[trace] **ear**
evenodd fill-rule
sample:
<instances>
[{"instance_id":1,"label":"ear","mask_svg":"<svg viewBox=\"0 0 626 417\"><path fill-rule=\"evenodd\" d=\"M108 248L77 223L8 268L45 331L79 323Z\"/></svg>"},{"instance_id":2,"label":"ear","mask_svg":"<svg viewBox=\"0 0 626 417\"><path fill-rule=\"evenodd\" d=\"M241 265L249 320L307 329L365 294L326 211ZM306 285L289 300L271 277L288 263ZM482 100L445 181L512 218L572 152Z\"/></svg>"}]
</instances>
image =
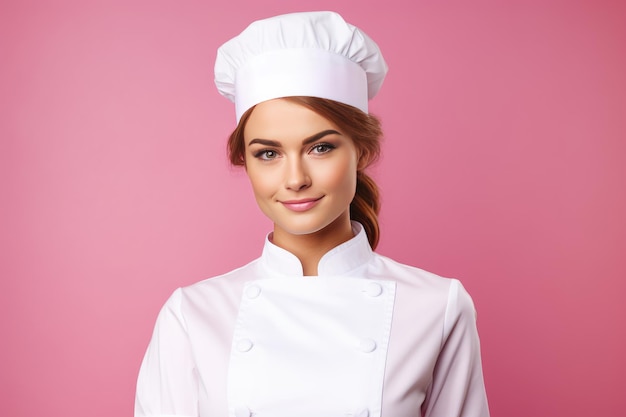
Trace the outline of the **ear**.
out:
<instances>
[{"instance_id":1,"label":"ear","mask_svg":"<svg viewBox=\"0 0 626 417\"><path fill-rule=\"evenodd\" d=\"M357 169L358 171L362 171L370 165L371 161L370 154L365 150L361 149L358 154Z\"/></svg>"}]
</instances>

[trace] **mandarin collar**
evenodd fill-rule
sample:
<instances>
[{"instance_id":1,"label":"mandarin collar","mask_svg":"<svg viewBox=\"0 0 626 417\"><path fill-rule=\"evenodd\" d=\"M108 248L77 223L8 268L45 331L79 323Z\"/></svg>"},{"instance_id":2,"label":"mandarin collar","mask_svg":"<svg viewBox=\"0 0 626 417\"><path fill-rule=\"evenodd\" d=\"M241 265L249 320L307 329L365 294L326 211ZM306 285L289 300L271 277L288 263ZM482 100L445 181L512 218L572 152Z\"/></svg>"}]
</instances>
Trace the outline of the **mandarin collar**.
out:
<instances>
[{"instance_id":1,"label":"mandarin collar","mask_svg":"<svg viewBox=\"0 0 626 417\"><path fill-rule=\"evenodd\" d=\"M335 276L346 275L367 263L373 257L373 252L369 244L365 230L361 224L353 221L352 226L354 237L330 250L320 260L318 266L318 276ZM271 273L269 277L280 276L303 276L302 266L298 258L290 252L273 244L270 240L271 233L266 238L261 258L261 262L265 270Z\"/></svg>"}]
</instances>

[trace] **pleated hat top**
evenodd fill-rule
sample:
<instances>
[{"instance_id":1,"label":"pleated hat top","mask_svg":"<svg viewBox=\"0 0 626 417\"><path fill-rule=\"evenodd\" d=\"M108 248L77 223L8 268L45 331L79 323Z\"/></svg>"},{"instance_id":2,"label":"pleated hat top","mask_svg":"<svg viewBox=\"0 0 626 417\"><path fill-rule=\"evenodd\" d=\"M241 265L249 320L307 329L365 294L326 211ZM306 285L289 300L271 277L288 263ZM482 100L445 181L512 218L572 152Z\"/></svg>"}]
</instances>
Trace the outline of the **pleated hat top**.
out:
<instances>
[{"instance_id":1,"label":"pleated hat top","mask_svg":"<svg viewBox=\"0 0 626 417\"><path fill-rule=\"evenodd\" d=\"M375 96L381 87L388 68L377 44L362 31L344 20L340 15L334 12L321 11L285 14L253 22L240 34L225 43L218 49L215 67L215 82L219 92L235 104L237 123L246 111L258 103L275 98L294 96L309 96L329 99L353 106L368 113L368 100Z\"/></svg>"}]
</instances>

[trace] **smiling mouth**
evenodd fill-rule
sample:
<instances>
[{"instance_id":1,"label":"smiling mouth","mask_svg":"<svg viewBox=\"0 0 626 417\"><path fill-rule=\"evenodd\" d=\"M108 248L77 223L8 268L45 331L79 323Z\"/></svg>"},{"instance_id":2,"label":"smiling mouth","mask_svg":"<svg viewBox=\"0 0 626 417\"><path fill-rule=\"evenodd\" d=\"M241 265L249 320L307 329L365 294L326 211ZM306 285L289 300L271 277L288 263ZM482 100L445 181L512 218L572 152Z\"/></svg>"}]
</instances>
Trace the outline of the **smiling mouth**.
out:
<instances>
[{"instance_id":1,"label":"smiling mouth","mask_svg":"<svg viewBox=\"0 0 626 417\"><path fill-rule=\"evenodd\" d=\"M295 200L281 201L282 204L287 208L293 211L300 212L306 211L314 207L323 197L318 198L304 199L299 200Z\"/></svg>"}]
</instances>

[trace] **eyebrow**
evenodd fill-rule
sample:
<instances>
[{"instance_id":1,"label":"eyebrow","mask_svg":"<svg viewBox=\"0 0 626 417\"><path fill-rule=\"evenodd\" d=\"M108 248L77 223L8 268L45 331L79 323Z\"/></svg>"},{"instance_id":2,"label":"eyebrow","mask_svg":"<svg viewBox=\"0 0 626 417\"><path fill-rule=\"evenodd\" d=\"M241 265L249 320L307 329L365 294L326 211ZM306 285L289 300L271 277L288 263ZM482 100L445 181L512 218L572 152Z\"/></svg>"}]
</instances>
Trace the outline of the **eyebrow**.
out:
<instances>
[{"instance_id":1,"label":"eyebrow","mask_svg":"<svg viewBox=\"0 0 626 417\"><path fill-rule=\"evenodd\" d=\"M328 129L315 134L303 140L301 144L306 145L312 143L328 135L333 134L342 135L337 130ZM251 140L248 144L248 146L255 144L260 144L265 146L280 147L283 145L278 141L266 139L256 138Z\"/></svg>"}]
</instances>

